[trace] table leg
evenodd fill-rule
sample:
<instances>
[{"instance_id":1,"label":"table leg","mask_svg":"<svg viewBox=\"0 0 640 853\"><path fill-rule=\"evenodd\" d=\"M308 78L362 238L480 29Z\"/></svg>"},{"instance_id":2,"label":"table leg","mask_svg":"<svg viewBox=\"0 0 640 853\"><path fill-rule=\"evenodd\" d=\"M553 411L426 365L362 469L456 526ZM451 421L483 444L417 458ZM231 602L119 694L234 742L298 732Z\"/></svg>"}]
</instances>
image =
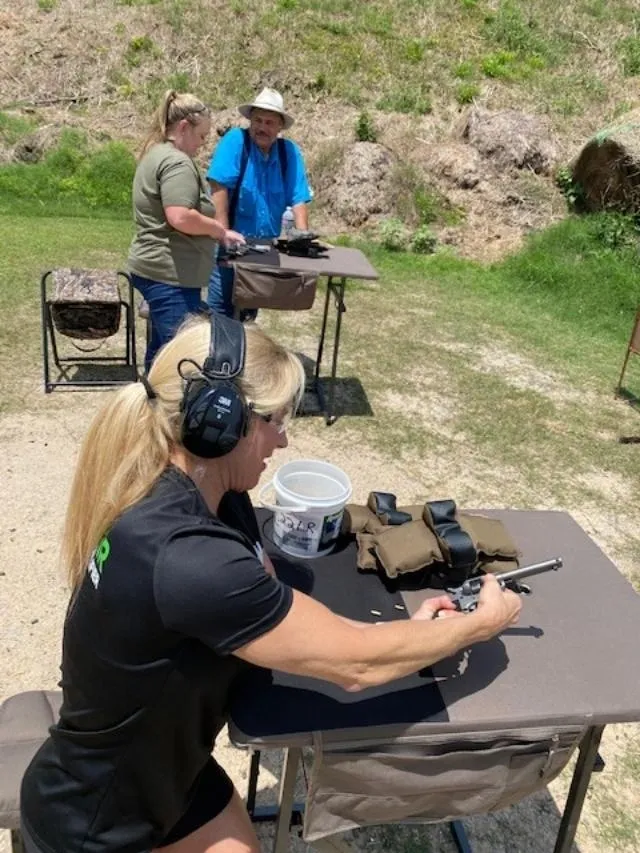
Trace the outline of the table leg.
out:
<instances>
[{"instance_id":1,"label":"table leg","mask_svg":"<svg viewBox=\"0 0 640 853\"><path fill-rule=\"evenodd\" d=\"M314 372L314 377L316 384L318 384L324 348L328 315L330 297L332 289L332 284L333 280L330 276L327 281L323 318Z\"/></svg>"},{"instance_id":2,"label":"table leg","mask_svg":"<svg viewBox=\"0 0 640 853\"><path fill-rule=\"evenodd\" d=\"M569 853L573 844L584 801L597 757L600 742L605 726L593 726L588 729L579 747L579 753L564 811L562 817L553 853Z\"/></svg>"},{"instance_id":3,"label":"table leg","mask_svg":"<svg viewBox=\"0 0 640 853\"><path fill-rule=\"evenodd\" d=\"M253 817L255 808L260 761L260 750L251 750L250 766L247 793L246 807L250 816Z\"/></svg>"},{"instance_id":4,"label":"table leg","mask_svg":"<svg viewBox=\"0 0 640 853\"><path fill-rule=\"evenodd\" d=\"M459 820L454 820L449 822L449 828L455 844L459 853L472 853L472 849L465 831L463 823Z\"/></svg>"},{"instance_id":5,"label":"table leg","mask_svg":"<svg viewBox=\"0 0 640 853\"><path fill-rule=\"evenodd\" d=\"M334 408L336 377L341 330L342 316L346 309L344 301L344 297L346 281L343 277L338 285L330 284L335 297L336 311L336 322L332 360L331 381L326 416L326 422L328 426L335 421Z\"/></svg>"},{"instance_id":6,"label":"table leg","mask_svg":"<svg viewBox=\"0 0 640 853\"><path fill-rule=\"evenodd\" d=\"M284 761L280 787L278 807L278 815L275 830L273 853L287 853L289 846L289 835L294 801L295 785L298 767L302 757L302 749L298 748L285 748L284 753Z\"/></svg>"},{"instance_id":7,"label":"table leg","mask_svg":"<svg viewBox=\"0 0 640 853\"><path fill-rule=\"evenodd\" d=\"M335 422L334 405L337 367L341 330L342 315L346 310L344 299L346 279L342 277L337 284L333 277L328 277L322 324L314 371L314 389L325 417L326 424L330 425ZM329 304L332 294L335 300L336 314L336 321L334 337L329 392L327 397L325 394L320 377L328 322Z\"/></svg>"}]
</instances>

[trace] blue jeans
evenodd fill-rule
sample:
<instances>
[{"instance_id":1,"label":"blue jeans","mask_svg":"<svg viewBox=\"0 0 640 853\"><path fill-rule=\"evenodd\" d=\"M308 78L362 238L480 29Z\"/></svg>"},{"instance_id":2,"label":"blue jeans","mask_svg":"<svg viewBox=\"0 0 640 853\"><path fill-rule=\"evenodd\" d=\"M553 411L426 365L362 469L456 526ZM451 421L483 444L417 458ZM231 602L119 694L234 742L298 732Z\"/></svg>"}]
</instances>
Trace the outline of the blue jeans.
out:
<instances>
[{"instance_id":1,"label":"blue jeans","mask_svg":"<svg viewBox=\"0 0 640 853\"><path fill-rule=\"evenodd\" d=\"M151 333L145 356L145 371L149 371L152 361L160 347L172 339L183 320L190 314L208 310L206 304L202 302L200 289L183 287L155 281L132 274L132 282L134 286L141 294L149 306Z\"/></svg>"},{"instance_id":2,"label":"blue jeans","mask_svg":"<svg viewBox=\"0 0 640 853\"><path fill-rule=\"evenodd\" d=\"M208 306L216 313L234 317L234 308L232 302L232 295L234 271L232 267L221 265L217 262L225 257L224 250L219 247L215 256L215 262L209 280L207 300ZM242 321L255 319L257 315L257 309L246 309L240 312L240 317Z\"/></svg>"}]
</instances>

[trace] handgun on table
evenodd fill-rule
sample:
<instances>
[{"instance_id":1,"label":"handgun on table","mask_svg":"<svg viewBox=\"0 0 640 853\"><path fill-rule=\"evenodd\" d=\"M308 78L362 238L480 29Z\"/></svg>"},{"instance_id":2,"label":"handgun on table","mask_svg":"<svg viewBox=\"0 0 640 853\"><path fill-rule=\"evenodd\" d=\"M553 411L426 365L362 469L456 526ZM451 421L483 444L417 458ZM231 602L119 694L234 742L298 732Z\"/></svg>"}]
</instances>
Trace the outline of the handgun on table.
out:
<instances>
[{"instance_id":1,"label":"handgun on table","mask_svg":"<svg viewBox=\"0 0 640 853\"><path fill-rule=\"evenodd\" d=\"M556 570L562 567L563 563L560 557L519 568L509 572L494 574L502 589L508 588L520 594L530 594L531 590L528 585L520 583L521 579ZM471 612L477 608L482 584L482 575L474 578L466 580L461 586L448 590L456 609L462 612Z\"/></svg>"}]
</instances>

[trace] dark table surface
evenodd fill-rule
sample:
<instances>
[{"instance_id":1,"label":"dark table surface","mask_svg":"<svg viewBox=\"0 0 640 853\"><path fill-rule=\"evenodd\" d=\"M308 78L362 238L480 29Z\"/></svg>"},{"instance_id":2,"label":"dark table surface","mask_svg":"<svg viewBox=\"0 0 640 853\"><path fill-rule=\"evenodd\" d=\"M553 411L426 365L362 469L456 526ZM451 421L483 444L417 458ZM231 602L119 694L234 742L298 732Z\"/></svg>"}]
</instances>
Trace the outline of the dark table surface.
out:
<instances>
[{"instance_id":1,"label":"dark table surface","mask_svg":"<svg viewBox=\"0 0 640 853\"><path fill-rule=\"evenodd\" d=\"M378 273L359 249L348 247L330 247L325 257L311 258L290 256L273 248L267 253L250 252L234 259L228 259L228 263L240 264L244 266L267 267L275 267L291 271L315 273L327 277L362 279L374 280L378 278ZM260 245L268 245L270 241L253 241Z\"/></svg>"},{"instance_id":2,"label":"dark table surface","mask_svg":"<svg viewBox=\"0 0 640 853\"><path fill-rule=\"evenodd\" d=\"M427 734L520 727L600 724L640 720L640 596L567 512L494 510L484 514L501 519L523 552L522 565L562 556L564 568L529 579L533 594L525 598L519 625L428 670L354 695L326 682L264 670L253 671L241 685L232 703L230 731L235 743L294 746L309 743L311 732L322 731L325 742L339 743L357 737L391 738L406 733ZM404 618L426 597L437 594L434 589L398 590L375 574L357 571L355 541L342 539L332 554L310 560L297 560L281 553L271 541L271 514L258 511L267 547L282 578L346 616L368 622Z\"/></svg>"}]
</instances>

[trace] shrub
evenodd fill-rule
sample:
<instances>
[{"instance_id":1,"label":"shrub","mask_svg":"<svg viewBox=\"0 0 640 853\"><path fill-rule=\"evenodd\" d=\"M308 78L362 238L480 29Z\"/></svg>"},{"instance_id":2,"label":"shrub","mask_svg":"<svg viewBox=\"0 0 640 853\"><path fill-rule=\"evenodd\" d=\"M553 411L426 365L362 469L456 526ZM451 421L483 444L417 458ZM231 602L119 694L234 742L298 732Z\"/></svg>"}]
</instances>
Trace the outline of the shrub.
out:
<instances>
[{"instance_id":1,"label":"shrub","mask_svg":"<svg viewBox=\"0 0 640 853\"><path fill-rule=\"evenodd\" d=\"M130 67L138 67L141 63L144 55L155 57L159 55L160 51L150 37L146 35L133 37L130 41L124 55L125 60Z\"/></svg>"},{"instance_id":2,"label":"shrub","mask_svg":"<svg viewBox=\"0 0 640 853\"><path fill-rule=\"evenodd\" d=\"M360 114L356 123L355 132L356 140L366 142L377 142L377 130L373 121L370 115L367 111L360 112Z\"/></svg>"},{"instance_id":3,"label":"shrub","mask_svg":"<svg viewBox=\"0 0 640 853\"><path fill-rule=\"evenodd\" d=\"M27 213L41 213L55 215L92 215L96 210L129 215L132 182L135 169L135 159L127 147L121 142L109 142L97 148L90 147L85 135L74 130L66 130L62 135L57 148L50 152L42 162L33 164L19 163L9 164L0 169L0 205Z\"/></svg>"},{"instance_id":4,"label":"shrub","mask_svg":"<svg viewBox=\"0 0 640 853\"><path fill-rule=\"evenodd\" d=\"M516 54L510 51L499 51L499 52L487 55L481 62L481 68L484 74L488 77L498 79L510 79L513 75L516 62Z\"/></svg>"},{"instance_id":5,"label":"shrub","mask_svg":"<svg viewBox=\"0 0 640 853\"><path fill-rule=\"evenodd\" d=\"M565 166L558 169L555 176L555 182L558 187L564 196L570 209L581 210L584 200L584 191L581 185L574 180L572 171L569 167Z\"/></svg>"},{"instance_id":6,"label":"shrub","mask_svg":"<svg viewBox=\"0 0 640 853\"><path fill-rule=\"evenodd\" d=\"M431 254L436 251L437 241L436 237L427 226L420 226L412 235L409 242L409 246L412 252L422 254Z\"/></svg>"},{"instance_id":7,"label":"shrub","mask_svg":"<svg viewBox=\"0 0 640 853\"><path fill-rule=\"evenodd\" d=\"M474 75L474 66L472 62L468 61L463 62L458 64L454 70L454 76L459 79L463 80L467 80L471 79Z\"/></svg>"},{"instance_id":8,"label":"shrub","mask_svg":"<svg viewBox=\"0 0 640 853\"><path fill-rule=\"evenodd\" d=\"M379 226L379 235L381 244L387 251L405 251L408 243L408 235L407 230L404 225L399 219L394 218L390 218L382 221Z\"/></svg>"},{"instance_id":9,"label":"shrub","mask_svg":"<svg viewBox=\"0 0 640 853\"><path fill-rule=\"evenodd\" d=\"M458 85L455 94L457 102L462 105L470 104L480 93L481 89L477 84L466 82Z\"/></svg>"},{"instance_id":10,"label":"shrub","mask_svg":"<svg viewBox=\"0 0 640 853\"><path fill-rule=\"evenodd\" d=\"M22 116L0 111L0 139L5 145L10 146L16 144L19 140L28 135L36 128L38 121L34 118Z\"/></svg>"},{"instance_id":11,"label":"shrub","mask_svg":"<svg viewBox=\"0 0 640 853\"><path fill-rule=\"evenodd\" d=\"M621 55L623 72L625 76L636 76L640 74L640 37L630 35L619 41L617 46L619 54Z\"/></svg>"}]
</instances>

